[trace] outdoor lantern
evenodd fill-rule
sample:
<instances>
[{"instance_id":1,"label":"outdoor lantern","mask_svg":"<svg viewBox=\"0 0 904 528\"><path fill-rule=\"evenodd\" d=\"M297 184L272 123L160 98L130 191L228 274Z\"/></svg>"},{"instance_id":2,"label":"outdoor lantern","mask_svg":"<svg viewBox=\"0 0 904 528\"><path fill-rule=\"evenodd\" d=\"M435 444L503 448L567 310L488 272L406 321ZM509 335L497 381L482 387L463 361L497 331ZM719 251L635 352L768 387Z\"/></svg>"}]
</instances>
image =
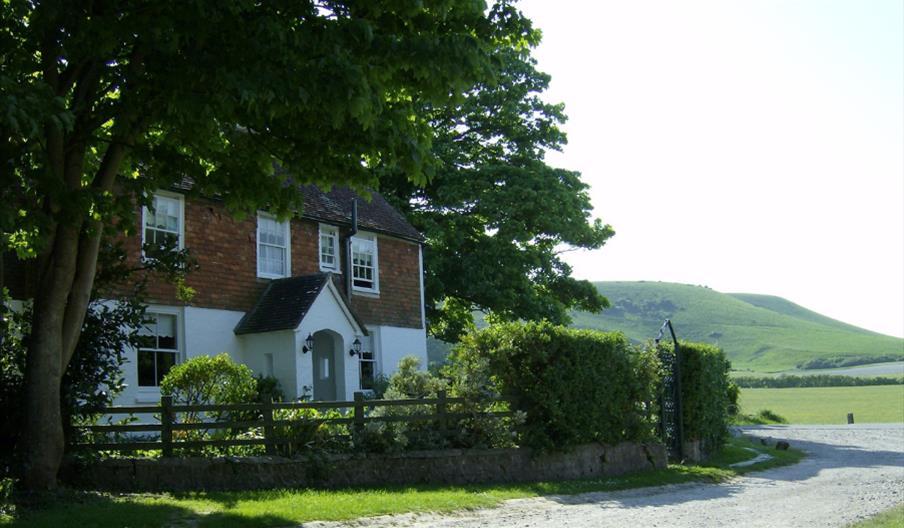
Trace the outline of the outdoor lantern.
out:
<instances>
[{"instance_id":1,"label":"outdoor lantern","mask_svg":"<svg viewBox=\"0 0 904 528\"><path fill-rule=\"evenodd\" d=\"M356 337L352 344L352 348L349 352L350 356L354 357L357 354L360 358L361 352L362 344L360 340Z\"/></svg>"},{"instance_id":2,"label":"outdoor lantern","mask_svg":"<svg viewBox=\"0 0 904 528\"><path fill-rule=\"evenodd\" d=\"M309 333L308 337L305 339L305 343L302 349L303 354L313 350L314 343L314 339L312 335L312 334Z\"/></svg>"}]
</instances>

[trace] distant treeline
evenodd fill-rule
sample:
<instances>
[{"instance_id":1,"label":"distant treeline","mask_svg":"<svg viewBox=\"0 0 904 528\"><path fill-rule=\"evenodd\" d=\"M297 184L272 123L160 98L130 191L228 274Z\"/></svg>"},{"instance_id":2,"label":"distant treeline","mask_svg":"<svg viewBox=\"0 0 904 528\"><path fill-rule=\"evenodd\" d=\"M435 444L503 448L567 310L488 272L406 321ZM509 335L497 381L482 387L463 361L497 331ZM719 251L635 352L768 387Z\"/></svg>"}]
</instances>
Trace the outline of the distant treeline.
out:
<instances>
[{"instance_id":1,"label":"distant treeline","mask_svg":"<svg viewBox=\"0 0 904 528\"><path fill-rule=\"evenodd\" d=\"M802 376L785 375L777 377L737 377L732 380L741 388L784 388L807 387L838 387L884 385L899 385L904 384L904 378L878 377L858 377L838 375L824 375Z\"/></svg>"},{"instance_id":2,"label":"distant treeline","mask_svg":"<svg viewBox=\"0 0 904 528\"><path fill-rule=\"evenodd\" d=\"M825 358L816 358L797 364L797 368L805 370L850 367L876 363L904 361L904 355L885 355L883 356L849 356Z\"/></svg>"}]
</instances>

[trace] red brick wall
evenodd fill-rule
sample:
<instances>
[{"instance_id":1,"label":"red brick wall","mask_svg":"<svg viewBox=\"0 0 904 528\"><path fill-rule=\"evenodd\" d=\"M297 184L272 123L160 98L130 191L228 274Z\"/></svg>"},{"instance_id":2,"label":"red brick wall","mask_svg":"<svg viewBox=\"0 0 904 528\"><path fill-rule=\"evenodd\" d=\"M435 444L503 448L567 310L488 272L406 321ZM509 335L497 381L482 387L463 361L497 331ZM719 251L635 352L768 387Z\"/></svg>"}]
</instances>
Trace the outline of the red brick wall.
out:
<instances>
[{"instance_id":1,"label":"red brick wall","mask_svg":"<svg viewBox=\"0 0 904 528\"><path fill-rule=\"evenodd\" d=\"M203 199L185 200L185 244L200 267L188 275L186 283L197 291L189 305L198 307L246 311L251 308L269 281L257 277L256 246L256 216L235 221L219 202ZM353 309L366 324L421 328L420 286L418 244L380 235L378 242L379 298L354 294L351 303ZM291 273L295 276L319 272L319 227L317 222L297 219L291 223ZM151 281L148 293L149 303L173 305L184 304L177 300L174 287L161 279ZM130 258L137 262L142 238L138 235L126 242ZM346 270L345 251L341 269Z\"/></svg>"},{"instance_id":2,"label":"red brick wall","mask_svg":"<svg viewBox=\"0 0 904 528\"><path fill-rule=\"evenodd\" d=\"M401 240L380 236L377 243L379 283L379 297L353 293L351 301L352 308L366 323L401 327L422 328L420 301L419 245Z\"/></svg>"}]
</instances>

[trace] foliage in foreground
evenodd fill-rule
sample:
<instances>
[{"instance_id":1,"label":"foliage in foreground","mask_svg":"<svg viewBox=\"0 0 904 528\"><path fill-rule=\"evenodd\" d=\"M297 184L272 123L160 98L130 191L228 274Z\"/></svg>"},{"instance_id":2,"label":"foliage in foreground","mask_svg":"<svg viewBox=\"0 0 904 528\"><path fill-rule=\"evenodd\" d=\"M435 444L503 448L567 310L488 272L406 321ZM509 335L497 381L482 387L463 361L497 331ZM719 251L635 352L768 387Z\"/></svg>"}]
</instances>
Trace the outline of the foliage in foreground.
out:
<instances>
[{"instance_id":1,"label":"foliage in foreground","mask_svg":"<svg viewBox=\"0 0 904 528\"><path fill-rule=\"evenodd\" d=\"M400 487L327 490L289 490L116 496L107 494L73 492L16 518L0 518L0 526L12 525L22 528L48 528L65 525L146 528L180 524L204 527L231 528L259 528L297 525L314 520L348 520L362 517L410 512L448 512L462 509L492 507L507 499L613 491L694 481L719 483L739 474L794 463L800 460L802 453L793 449L779 452L741 439L731 440L729 453L712 466L670 466L666 469L616 477L581 480L492 485L442 486L421 485ZM775 455L775 459L745 468L731 469L728 464L751 458L757 454L745 451L744 446Z\"/></svg>"}]
</instances>

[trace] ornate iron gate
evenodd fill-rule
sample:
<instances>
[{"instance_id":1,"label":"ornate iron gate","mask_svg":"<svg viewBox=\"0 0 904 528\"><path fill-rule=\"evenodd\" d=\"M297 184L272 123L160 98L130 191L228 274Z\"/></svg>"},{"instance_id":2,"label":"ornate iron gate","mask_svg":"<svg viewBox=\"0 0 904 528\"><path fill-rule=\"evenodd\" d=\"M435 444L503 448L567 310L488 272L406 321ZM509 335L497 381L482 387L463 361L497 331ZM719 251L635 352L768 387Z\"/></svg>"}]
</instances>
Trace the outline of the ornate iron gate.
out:
<instances>
[{"instance_id":1,"label":"ornate iron gate","mask_svg":"<svg viewBox=\"0 0 904 528\"><path fill-rule=\"evenodd\" d=\"M660 438L667 448L670 458L674 460L681 460L683 456L683 429L681 396L680 361L680 347L670 320L667 319L661 327L655 341L660 359L663 365L665 372L662 382L660 398ZM672 352L658 346L662 338L666 326L669 329L674 347Z\"/></svg>"}]
</instances>

